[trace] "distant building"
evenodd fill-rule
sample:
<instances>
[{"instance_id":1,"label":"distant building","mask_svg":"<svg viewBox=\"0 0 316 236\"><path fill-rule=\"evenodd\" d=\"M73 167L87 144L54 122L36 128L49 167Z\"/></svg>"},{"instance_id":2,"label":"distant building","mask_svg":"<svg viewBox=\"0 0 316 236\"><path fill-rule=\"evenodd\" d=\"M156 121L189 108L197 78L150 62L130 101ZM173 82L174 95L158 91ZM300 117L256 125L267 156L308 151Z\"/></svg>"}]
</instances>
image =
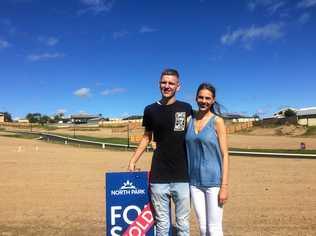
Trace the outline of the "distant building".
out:
<instances>
[{"instance_id":1,"label":"distant building","mask_svg":"<svg viewBox=\"0 0 316 236\"><path fill-rule=\"evenodd\" d=\"M312 126L316 126L316 107L311 107L295 109L296 108L287 107L289 108L284 108L275 113L274 112L273 118L281 119L286 117L284 113L288 110L292 110L296 115L297 123L300 125Z\"/></svg>"},{"instance_id":2,"label":"distant building","mask_svg":"<svg viewBox=\"0 0 316 236\"><path fill-rule=\"evenodd\" d=\"M122 119L123 120L142 120L143 116L139 115L131 115L133 116L129 116Z\"/></svg>"},{"instance_id":3,"label":"distant building","mask_svg":"<svg viewBox=\"0 0 316 236\"><path fill-rule=\"evenodd\" d=\"M29 120L27 119L17 119L16 122L21 123L29 123Z\"/></svg>"},{"instance_id":4,"label":"distant building","mask_svg":"<svg viewBox=\"0 0 316 236\"><path fill-rule=\"evenodd\" d=\"M0 123L4 123L5 119L4 118L4 113L0 112Z\"/></svg>"},{"instance_id":5,"label":"distant building","mask_svg":"<svg viewBox=\"0 0 316 236\"><path fill-rule=\"evenodd\" d=\"M72 123L71 118L69 118L61 117L59 121L56 123L61 124L67 124Z\"/></svg>"},{"instance_id":6,"label":"distant building","mask_svg":"<svg viewBox=\"0 0 316 236\"><path fill-rule=\"evenodd\" d=\"M89 120L97 118L100 118L100 116L93 115L83 114L78 114L76 115L71 115L71 117L70 118L72 123L79 124L87 124Z\"/></svg>"},{"instance_id":7,"label":"distant building","mask_svg":"<svg viewBox=\"0 0 316 236\"><path fill-rule=\"evenodd\" d=\"M222 116L225 120L229 120L234 123L238 123L254 121L258 121L259 119L259 117L250 116L246 116L241 114L235 113L223 113Z\"/></svg>"},{"instance_id":8,"label":"distant building","mask_svg":"<svg viewBox=\"0 0 316 236\"><path fill-rule=\"evenodd\" d=\"M101 117L98 117L90 119L87 121L87 124L99 125L101 123L105 121L108 121L108 119Z\"/></svg>"},{"instance_id":9,"label":"distant building","mask_svg":"<svg viewBox=\"0 0 316 236\"><path fill-rule=\"evenodd\" d=\"M316 126L316 107L310 107L306 108L302 108L297 110L296 113L297 114L298 124L303 125L312 126Z\"/></svg>"},{"instance_id":10,"label":"distant building","mask_svg":"<svg viewBox=\"0 0 316 236\"><path fill-rule=\"evenodd\" d=\"M297 112L297 109L290 107L285 107L287 108L283 108L273 114L273 118L283 118L287 117L285 115L286 111L291 110L295 112Z\"/></svg>"}]
</instances>

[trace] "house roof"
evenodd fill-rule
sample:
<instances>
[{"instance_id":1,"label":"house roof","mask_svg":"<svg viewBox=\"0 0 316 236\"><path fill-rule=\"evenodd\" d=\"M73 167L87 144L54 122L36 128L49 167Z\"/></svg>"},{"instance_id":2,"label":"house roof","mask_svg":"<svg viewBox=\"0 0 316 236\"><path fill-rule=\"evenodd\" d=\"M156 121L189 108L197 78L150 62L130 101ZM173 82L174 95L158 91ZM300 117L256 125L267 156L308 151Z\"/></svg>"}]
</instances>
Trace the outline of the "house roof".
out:
<instances>
[{"instance_id":1,"label":"house roof","mask_svg":"<svg viewBox=\"0 0 316 236\"><path fill-rule=\"evenodd\" d=\"M253 118L253 117L242 115L244 114L232 113L223 113L221 114L223 118L229 119L233 119L248 118Z\"/></svg>"},{"instance_id":2,"label":"house roof","mask_svg":"<svg viewBox=\"0 0 316 236\"><path fill-rule=\"evenodd\" d=\"M76 119L90 119L96 118L100 117L95 115L81 114L74 114L76 115L71 115L71 118Z\"/></svg>"},{"instance_id":3,"label":"house roof","mask_svg":"<svg viewBox=\"0 0 316 236\"><path fill-rule=\"evenodd\" d=\"M106 119L102 117L97 117L89 119L89 121L102 121Z\"/></svg>"},{"instance_id":4,"label":"house roof","mask_svg":"<svg viewBox=\"0 0 316 236\"><path fill-rule=\"evenodd\" d=\"M307 108L304 108L297 110L297 116L301 116L312 115L316 115L316 107L311 107Z\"/></svg>"}]
</instances>

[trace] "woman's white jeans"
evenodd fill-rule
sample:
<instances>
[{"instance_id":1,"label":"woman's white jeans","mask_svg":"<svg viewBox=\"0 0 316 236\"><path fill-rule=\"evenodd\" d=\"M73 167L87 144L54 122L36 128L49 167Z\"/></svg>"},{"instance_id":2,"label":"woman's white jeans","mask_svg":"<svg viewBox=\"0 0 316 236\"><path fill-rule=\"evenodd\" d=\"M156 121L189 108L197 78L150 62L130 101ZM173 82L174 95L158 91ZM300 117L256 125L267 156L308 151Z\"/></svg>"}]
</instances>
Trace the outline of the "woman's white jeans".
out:
<instances>
[{"instance_id":1,"label":"woman's white jeans","mask_svg":"<svg viewBox=\"0 0 316 236\"><path fill-rule=\"evenodd\" d=\"M208 188L192 186L191 184L190 188L192 201L198 221L200 230L200 235L202 236L206 235L215 236L223 236L222 224L223 212L223 208L219 204L218 200L218 196L220 188L218 187L214 187Z\"/></svg>"}]
</instances>

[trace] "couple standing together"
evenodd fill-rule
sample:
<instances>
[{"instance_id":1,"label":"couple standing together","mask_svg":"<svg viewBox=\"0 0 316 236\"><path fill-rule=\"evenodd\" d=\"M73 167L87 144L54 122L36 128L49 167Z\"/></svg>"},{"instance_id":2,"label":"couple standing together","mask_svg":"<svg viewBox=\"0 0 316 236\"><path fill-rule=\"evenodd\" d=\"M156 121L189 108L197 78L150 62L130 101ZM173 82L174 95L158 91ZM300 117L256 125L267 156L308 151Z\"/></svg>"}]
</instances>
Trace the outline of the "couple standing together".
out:
<instances>
[{"instance_id":1,"label":"couple standing together","mask_svg":"<svg viewBox=\"0 0 316 236\"><path fill-rule=\"evenodd\" d=\"M228 153L226 131L223 119L218 116L220 112L219 107L215 100L216 92L212 85L205 83L201 84L197 90L196 99L198 107L197 113L193 114L192 107L187 103L176 100L176 93L180 88L179 73L173 69L167 69L162 72L159 83L162 99L146 107L144 111L143 124L145 131L141 142L130 160L128 169L134 172L136 163L153 138L156 143L156 148L154 152L151 166L150 183L151 200L155 213L155 219L157 236L168 236L170 224L169 217L170 199L174 202L177 235L186 236L190 233L189 221L190 215L190 199L191 199L198 219L200 235L223 236L222 226L223 206L228 197Z\"/></svg>"}]
</instances>

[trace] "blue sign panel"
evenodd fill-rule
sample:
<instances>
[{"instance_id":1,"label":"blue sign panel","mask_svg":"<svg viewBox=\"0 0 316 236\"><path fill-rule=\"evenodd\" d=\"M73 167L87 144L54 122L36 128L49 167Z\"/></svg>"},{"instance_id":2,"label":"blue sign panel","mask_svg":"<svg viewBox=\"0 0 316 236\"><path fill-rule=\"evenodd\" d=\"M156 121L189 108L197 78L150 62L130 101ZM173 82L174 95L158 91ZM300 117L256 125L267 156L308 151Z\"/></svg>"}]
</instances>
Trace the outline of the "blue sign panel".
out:
<instances>
[{"instance_id":1,"label":"blue sign panel","mask_svg":"<svg viewBox=\"0 0 316 236\"><path fill-rule=\"evenodd\" d=\"M148 190L148 172L117 172L115 173L106 173L106 236L112 236L131 235L135 236L142 235L147 235L151 236L154 235L153 223L154 223L150 202Z\"/></svg>"}]
</instances>

